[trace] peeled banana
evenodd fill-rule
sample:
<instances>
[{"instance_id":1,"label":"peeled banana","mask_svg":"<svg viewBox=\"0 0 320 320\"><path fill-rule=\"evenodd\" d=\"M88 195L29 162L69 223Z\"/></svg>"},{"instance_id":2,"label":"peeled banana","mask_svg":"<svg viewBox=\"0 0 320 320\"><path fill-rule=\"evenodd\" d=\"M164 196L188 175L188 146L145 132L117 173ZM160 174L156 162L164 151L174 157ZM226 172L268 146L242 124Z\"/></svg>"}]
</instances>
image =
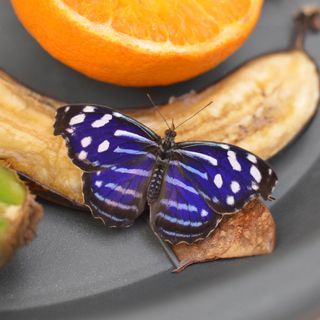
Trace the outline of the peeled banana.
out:
<instances>
[{"instance_id":1,"label":"peeled banana","mask_svg":"<svg viewBox=\"0 0 320 320\"><path fill-rule=\"evenodd\" d=\"M173 118L177 124L189 117L211 100L212 104L178 129L177 141L196 140L211 140L236 144L266 159L270 158L281 150L305 127L316 112L319 98L319 78L315 62L303 51L295 50L271 54L253 60L223 80L200 93L189 94L177 99L172 99L171 103L159 107L159 111L168 119ZM39 95L22 86L2 72L0 78L0 158L7 160L13 168L48 190L64 197L77 204L82 204L81 171L72 164L68 157L63 139L52 135L55 111L62 103ZM166 127L159 114L153 109L136 110L126 112L162 135Z\"/></svg>"}]
</instances>

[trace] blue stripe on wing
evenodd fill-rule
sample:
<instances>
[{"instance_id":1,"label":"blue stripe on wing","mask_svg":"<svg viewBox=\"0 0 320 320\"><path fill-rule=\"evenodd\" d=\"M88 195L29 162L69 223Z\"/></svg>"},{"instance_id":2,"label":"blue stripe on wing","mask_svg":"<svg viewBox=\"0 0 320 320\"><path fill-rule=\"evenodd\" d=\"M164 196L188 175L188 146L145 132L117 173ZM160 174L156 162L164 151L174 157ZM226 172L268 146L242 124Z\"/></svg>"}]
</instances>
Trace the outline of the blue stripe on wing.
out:
<instances>
[{"instance_id":1,"label":"blue stripe on wing","mask_svg":"<svg viewBox=\"0 0 320 320\"><path fill-rule=\"evenodd\" d=\"M126 161L136 161L137 156L144 156L154 160L156 152L159 146L160 137L143 125L135 120L125 115L115 111L109 108L95 105L68 105L58 109L54 126L54 135L61 135L65 138L69 152L69 156L75 164L85 171L93 171Z\"/></svg>"},{"instance_id":2,"label":"blue stripe on wing","mask_svg":"<svg viewBox=\"0 0 320 320\"><path fill-rule=\"evenodd\" d=\"M203 193L194 186L187 178L188 172L180 169L183 167L178 166L171 162L166 173L162 186L160 195L157 201L150 204L151 218L151 224L155 232L159 234L161 238L173 244L183 242L190 243L204 238L212 231L216 228L221 219L221 215L214 212L210 206Z\"/></svg>"},{"instance_id":3,"label":"blue stripe on wing","mask_svg":"<svg viewBox=\"0 0 320 320\"><path fill-rule=\"evenodd\" d=\"M110 227L128 227L133 224L134 220L143 212L146 202L146 191L152 172L154 165L154 161L146 157L139 157L134 163L128 162L115 165L97 172L85 172L83 175L83 191L85 203L89 206L94 217L102 219L105 224Z\"/></svg>"},{"instance_id":4,"label":"blue stripe on wing","mask_svg":"<svg viewBox=\"0 0 320 320\"><path fill-rule=\"evenodd\" d=\"M186 178L189 184L201 191L206 199L210 202L210 206L216 211L222 214L232 213L241 210L246 203L254 198L261 196L265 199L268 199L277 181L276 174L267 163L258 157L236 146L211 142L186 142L182 143L178 143L177 148L174 153L173 165L180 166L185 173Z\"/></svg>"}]
</instances>

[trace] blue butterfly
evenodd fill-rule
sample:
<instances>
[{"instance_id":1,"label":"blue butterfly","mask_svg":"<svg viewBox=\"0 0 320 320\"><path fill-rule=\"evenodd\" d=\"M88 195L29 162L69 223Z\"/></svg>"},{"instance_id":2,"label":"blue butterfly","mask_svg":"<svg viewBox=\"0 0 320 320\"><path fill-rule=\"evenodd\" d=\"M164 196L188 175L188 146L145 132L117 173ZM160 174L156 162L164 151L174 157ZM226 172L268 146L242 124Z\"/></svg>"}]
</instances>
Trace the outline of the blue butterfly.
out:
<instances>
[{"instance_id":1,"label":"blue butterfly","mask_svg":"<svg viewBox=\"0 0 320 320\"><path fill-rule=\"evenodd\" d=\"M54 126L54 134L63 136L67 144L69 155L75 165L82 169L83 193L85 203L91 210L94 217L99 218L109 227L130 227L148 204L150 208L150 220L153 230L164 240L172 244L184 242L189 244L206 237L216 228L224 215L235 213L241 209L251 200L260 196L268 200L277 181L276 174L266 162L248 151L229 144L203 141L175 142L176 133L174 125L166 130L164 138L134 119L110 108L96 105L67 105L58 109Z\"/></svg>"}]
</instances>

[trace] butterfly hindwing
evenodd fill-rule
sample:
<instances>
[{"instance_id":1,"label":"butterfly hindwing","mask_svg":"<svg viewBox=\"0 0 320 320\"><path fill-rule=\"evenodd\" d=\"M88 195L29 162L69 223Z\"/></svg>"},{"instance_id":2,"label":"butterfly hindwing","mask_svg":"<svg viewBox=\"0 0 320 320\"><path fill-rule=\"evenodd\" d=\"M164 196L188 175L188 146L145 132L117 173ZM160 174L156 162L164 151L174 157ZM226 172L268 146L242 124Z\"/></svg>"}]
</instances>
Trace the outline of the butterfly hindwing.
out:
<instances>
[{"instance_id":1,"label":"butterfly hindwing","mask_svg":"<svg viewBox=\"0 0 320 320\"><path fill-rule=\"evenodd\" d=\"M212 210L209 203L200 189L195 188L193 183L186 176L191 174L186 171L174 161L171 161L167 170L162 186L160 195L157 201L150 205L151 224L154 230L164 239L173 244L182 242L191 243L197 240L205 238L208 234L216 228L222 217L221 215Z\"/></svg>"},{"instance_id":2,"label":"butterfly hindwing","mask_svg":"<svg viewBox=\"0 0 320 320\"><path fill-rule=\"evenodd\" d=\"M83 190L85 203L90 207L94 217L102 219L107 226L112 227L128 227L133 224L134 220L143 212L146 202L146 189L153 170L154 162L149 158L140 158L133 163L123 163L95 172L85 172L83 175Z\"/></svg>"},{"instance_id":3,"label":"butterfly hindwing","mask_svg":"<svg viewBox=\"0 0 320 320\"><path fill-rule=\"evenodd\" d=\"M110 108L94 105L67 105L58 109L54 129L54 134L63 136L66 141L70 157L74 163L84 171L95 171L102 168L129 160L136 161L137 157L142 156L152 157L158 147L159 136L149 129L133 119L118 112Z\"/></svg>"}]
</instances>

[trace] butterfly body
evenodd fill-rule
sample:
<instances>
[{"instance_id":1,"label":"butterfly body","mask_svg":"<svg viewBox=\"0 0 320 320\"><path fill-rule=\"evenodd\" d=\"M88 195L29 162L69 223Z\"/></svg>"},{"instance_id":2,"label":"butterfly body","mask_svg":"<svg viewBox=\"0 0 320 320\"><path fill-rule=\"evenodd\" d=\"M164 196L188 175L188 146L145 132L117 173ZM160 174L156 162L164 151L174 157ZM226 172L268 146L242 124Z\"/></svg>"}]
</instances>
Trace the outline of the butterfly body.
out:
<instances>
[{"instance_id":1,"label":"butterfly body","mask_svg":"<svg viewBox=\"0 0 320 320\"><path fill-rule=\"evenodd\" d=\"M147 191L147 199L149 206L153 202L157 200L160 194L164 176L170 162L173 150L175 146L175 140L176 133L173 128L166 130L165 136L160 143L155 166L152 175Z\"/></svg>"},{"instance_id":2,"label":"butterfly body","mask_svg":"<svg viewBox=\"0 0 320 320\"><path fill-rule=\"evenodd\" d=\"M58 109L54 129L55 135L62 135L66 142L70 158L83 172L82 176L84 201L95 217L101 219L108 227L130 227L148 205L150 209L150 222L153 229L161 238L173 244L182 242L189 243L205 238L215 229L225 214L232 214L240 210L251 200L258 197L269 199L277 179L275 174L268 164L258 157L245 150L235 146L217 142L203 141L175 142L176 132L174 126L166 131L163 138L136 120L110 108L94 105L68 105Z\"/></svg>"}]
</instances>

